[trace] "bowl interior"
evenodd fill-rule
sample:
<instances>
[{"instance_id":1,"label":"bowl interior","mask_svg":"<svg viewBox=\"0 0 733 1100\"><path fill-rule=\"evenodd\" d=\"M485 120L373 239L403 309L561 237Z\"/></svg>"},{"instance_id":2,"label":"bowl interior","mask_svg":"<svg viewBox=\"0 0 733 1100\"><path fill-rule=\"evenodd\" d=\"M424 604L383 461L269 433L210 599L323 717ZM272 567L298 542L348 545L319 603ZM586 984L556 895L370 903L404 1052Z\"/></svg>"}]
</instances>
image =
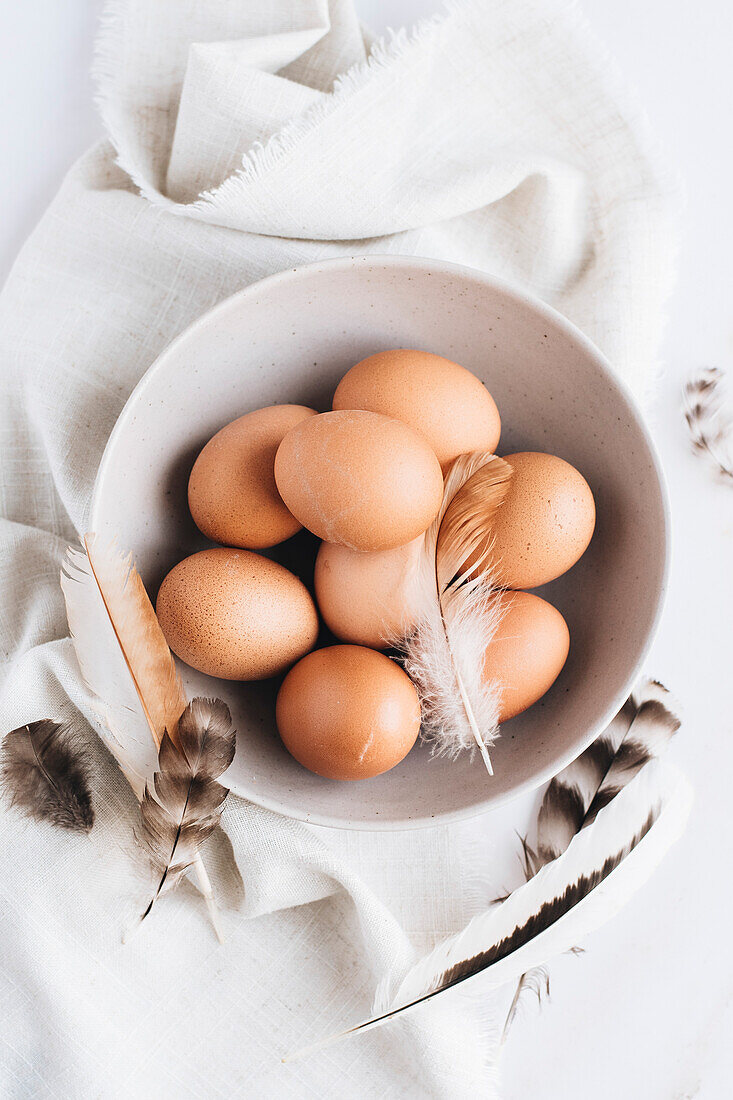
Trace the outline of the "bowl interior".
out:
<instances>
[{"instance_id":1,"label":"bowl interior","mask_svg":"<svg viewBox=\"0 0 733 1100\"><path fill-rule=\"evenodd\" d=\"M484 381L498 404L503 424L500 454L523 449L553 452L574 464L588 480L597 504L597 528L589 550L568 574L538 591L561 610L569 625L572 645L566 667L549 693L529 711L504 725L492 755L496 775L490 780L478 761L434 759L418 745L398 767L380 777L356 783L329 781L305 771L281 746L274 722L275 683L251 685L214 680L180 666L189 693L221 695L229 704L238 729L237 754L226 780L235 793L299 819L348 827L402 827L455 818L484 810L549 778L585 748L625 698L650 640L661 603L666 563L666 510L657 461L638 414L605 365L600 353L559 315L481 273L434 261L362 258L327 262L275 276L235 295L196 322L161 355L131 396L108 443L95 488L90 527L131 550L152 597L166 572L183 557L207 544L188 515L186 481L197 452L218 428L247 411L275 403L302 403L326 411L337 381L351 365L374 351L409 346L440 353L466 366ZM290 564L307 540L298 537L272 555Z\"/></svg>"}]
</instances>

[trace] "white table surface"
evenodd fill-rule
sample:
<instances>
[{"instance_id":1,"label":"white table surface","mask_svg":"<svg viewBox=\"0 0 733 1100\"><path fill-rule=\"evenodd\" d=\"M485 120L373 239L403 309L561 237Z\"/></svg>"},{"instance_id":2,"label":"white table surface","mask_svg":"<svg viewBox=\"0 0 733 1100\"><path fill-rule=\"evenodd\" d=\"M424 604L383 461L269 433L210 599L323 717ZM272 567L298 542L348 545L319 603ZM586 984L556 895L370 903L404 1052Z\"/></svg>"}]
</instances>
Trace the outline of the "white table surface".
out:
<instances>
[{"instance_id":1,"label":"white table surface","mask_svg":"<svg viewBox=\"0 0 733 1100\"><path fill-rule=\"evenodd\" d=\"M703 365L717 365L729 371L733 401L733 144L730 139L730 108L733 101L733 7L722 0L693 5L686 0L585 0L585 11L639 93L663 143L687 182L688 206L680 249L679 280L670 308L657 402L650 415L670 486L675 531L671 585L662 624L647 671L665 682L683 703L685 725L672 751L696 785L697 799L689 831L641 894L608 926L589 939L585 955L560 959L553 966L553 997L540 1013L530 1007L511 1035L503 1066L505 1100L692 1100L722 1100L733 1095L733 940L730 917L733 844L731 793L733 781L733 489L715 482L689 450L680 409L680 390L688 374ZM4 170L0 176L0 277L5 278L16 252L53 195L67 166L100 135L88 73L99 0L37 0L0 7L0 148ZM436 0L356 0L363 19L377 32L438 11ZM485 827L510 839L510 829L527 825L530 808L515 805Z\"/></svg>"}]
</instances>

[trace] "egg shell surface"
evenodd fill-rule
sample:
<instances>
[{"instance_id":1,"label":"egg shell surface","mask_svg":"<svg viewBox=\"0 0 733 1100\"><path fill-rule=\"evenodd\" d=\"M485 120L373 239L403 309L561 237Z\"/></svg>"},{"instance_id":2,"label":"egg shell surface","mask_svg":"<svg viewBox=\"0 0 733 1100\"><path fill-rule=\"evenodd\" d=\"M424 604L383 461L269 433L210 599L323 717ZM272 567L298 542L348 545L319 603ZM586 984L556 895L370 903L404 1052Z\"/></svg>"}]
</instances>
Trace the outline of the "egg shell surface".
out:
<instances>
[{"instance_id":1,"label":"egg shell surface","mask_svg":"<svg viewBox=\"0 0 733 1100\"><path fill-rule=\"evenodd\" d=\"M170 649L184 662L209 675L231 680L259 680L282 673L313 648L317 639L319 624L315 605L305 585L281 565L250 551L226 548L214 548L193 554L174 567L162 581L155 608Z\"/></svg>"},{"instance_id":2,"label":"egg shell surface","mask_svg":"<svg viewBox=\"0 0 733 1100\"><path fill-rule=\"evenodd\" d=\"M424 543L423 535L404 546L382 551L362 552L331 543L322 543L317 555L314 579L317 604L327 626L340 640L379 649L407 635L414 622L414 591L420 553Z\"/></svg>"},{"instance_id":3,"label":"egg shell surface","mask_svg":"<svg viewBox=\"0 0 733 1100\"><path fill-rule=\"evenodd\" d=\"M493 558L496 563L498 583L513 589L535 588L560 576L577 562L589 545L595 526L595 504L591 490L584 478L572 465L557 456L536 452L523 452L504 456L513 471L509 490L493 521Z\"/></svg>"},{"instance_id":4,"label":"egg shell surface","mask_svg":"<svg viewBox=\"0 0 733 1100\"><path fill-rule=\"evenodd\" d=\"M196 459L189 479L188 494L189 507L196 526L211 540L230 546L254 549L271 547L291 537L302 527L285 506L277 490L274 475L275 454L285 434L303 420L315 415L315 410L299 405L279 405L262 408L246 414L226 425L209 440Z\"/></svg>"},{"instance_id":5,"label":"egg shell surface","mask_svg":"<svg viewBox=\"0 0 733 1100\"><path fill-rule=\"evenodd\" d=\"M408 349L398 349L376 353L359 362L348 371L337 387L333 400L333 409L364 409L396 418L425 434L444 470L457 455L473 451L495 451L499 441L501 425L498 409L490 393L475 375L455 362L434 353Z\"/></svg>"},{"instance_id":6,"label":"egg shell surface","mask_svg":"<svg viewBox=\"0 0 733 1100\"><path fill-rule=\"evenodd\" d=\"M414 744L420 730L420 705L415 687L400 666L383 654L361 646L343 645L317 650L302 659L287 675L278 694L276 709L277 725L285 747L305 767L326 779L355 780L376 776L390 769L406 756Z\"/></svg>"},{"instance_id":7,"label":"egg shell surface","mask_svg":"<svg viewBox=\"0 0 733 1100\"><path fill-rule=\"evenodd\" d=\"M500 694L500 722L504 722L526 710L546 693L558 677L568 656L570 640L568 628L562 614L548 602L533 594L524 592L504 592L499 596L502 614L498 628L486 650L484 661L484 676L497 684Z\"/></svg>"},{"instance_id":8,"label":"egg shell surface","mask_svg":"<svg viewBox=\"0 0 733 1100\"><path fill-rule=\"evenodd\" d=\"M384 550L404 545L425 531L439 510L443 489L442 469L426 438L402 422L373 412L357 410L323 413L301 422L284 437L275 457L275 481L285 505L307 529L325 541L365 551Z\"/></svg>"}]
</instances>

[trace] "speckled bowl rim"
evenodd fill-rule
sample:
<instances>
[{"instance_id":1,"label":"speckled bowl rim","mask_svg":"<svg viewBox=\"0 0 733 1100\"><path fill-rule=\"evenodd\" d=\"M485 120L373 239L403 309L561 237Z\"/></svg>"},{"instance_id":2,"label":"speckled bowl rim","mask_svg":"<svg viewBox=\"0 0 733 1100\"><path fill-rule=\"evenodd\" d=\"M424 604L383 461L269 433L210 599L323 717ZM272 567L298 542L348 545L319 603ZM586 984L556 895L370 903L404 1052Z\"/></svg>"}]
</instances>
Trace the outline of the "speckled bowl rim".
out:
<instances>
[{"instance_id":1,"label":"speckled bowl rim","mask_svg":"<svg viewBox=\"0 0 733 1100\"><path fill-rule=\"evenodd\" d=\"M215 321L218 314L237 308L241 301L286 282L309 279L325 270L335 271L377 266L442 274L448 277L461 277L497 291L528 307L541 317L551 322L593 360L626 407L647 446L659 488L663 522L662 541L664 558L655 600L655 612L632 670L610 704L573 748L546 767L503 794L461 809L396 821L381 819L365 822L294 811L293 807L275 798L248 793L239 795L233 787L231 793L291 819L320 826L370 832L409 830L459 822L493 811L524 794L530 793L549 781L583 752L610 722L625 702L638 679L659 627L669 581L671 516L667 483L656 445L630 388L616 373L605 356L588 337L562 314L533 295L511 283L471 267L446 261L402 255L369 254L328 259L286 269L253 283L229 296L205 312L170 342L143 375L129 396L110 434L98 468L89 509L89 530L97 528L104 477L119 435L157 372L165 368L167 361L196 330Z\"/></svg>"}]
</instances>

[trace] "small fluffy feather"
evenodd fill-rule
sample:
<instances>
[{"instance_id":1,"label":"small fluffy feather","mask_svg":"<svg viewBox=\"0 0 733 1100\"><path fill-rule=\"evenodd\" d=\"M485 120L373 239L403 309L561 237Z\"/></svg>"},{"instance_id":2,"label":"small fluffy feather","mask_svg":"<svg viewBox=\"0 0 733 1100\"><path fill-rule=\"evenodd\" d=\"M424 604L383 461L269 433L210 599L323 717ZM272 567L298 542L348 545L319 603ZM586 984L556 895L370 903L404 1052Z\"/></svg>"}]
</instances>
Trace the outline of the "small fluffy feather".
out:
<instances>
[{"instance_id":1,"label":"small fluffy feather","mask_svg":"<svg viewBox=\"0 0 733 1100\"><path fill-rule=\"evenodd\" d=\"M455 757L459 752L479 748L490 771L488 751L498 732L499 697L496 687L483 676L484 655L501 617L492 579L491 562L491 520L507 494L512 468L495 455L478 452L457 457L446 476L441 510L426 536L418 568L416 591L416 626L400 646L406 670L417 687L422 707L423 738L432 744L434 753ZM465 561L477 554L476 565L467 571Z\"/></svg>"},{"instance_id":2,"label":"small fluffy feather","mask_svg":"<svg viewBox=\"0 0 733 1100\"><path fill-rule=\"evenodd\" d=\"M527 994L533 994L537 999L538 1005L541 1005L544 999L550 997L550 984L549 969L546 964L536 967L522 975L518 982L511 1004L507 1013L501 1035L500 1044L505 1042L508 1032L517 1016Z\"/></svg>"},{"instance_id":3,"label":"small fluffy feather","mask_svg":"<svg viewBox=\"0 0 733 1100\"><path fill-rule=\"evenodd\" d=\"M43 719L18 728L8 733L3 743L0 758L0 781L12 804L29 816L72 831L89 832L94 822L88 770L72 729L67 725Z\"/></svg>"},{"instance_id":4,"label":"small fluffy feather","mask_svg":"<svg viewBox=\"0 0 733 1100\"><path fill-rule=\"evenodd\" d=\"M733 458L731 451L733 444L733 432L730 418L725 412L722 392L723 372L716 368L708 368L695 375L686 385L684 391L684 412L694 450L709 461L720 477L729 482L733 482Z\"/></svg>"}]
</instances>

